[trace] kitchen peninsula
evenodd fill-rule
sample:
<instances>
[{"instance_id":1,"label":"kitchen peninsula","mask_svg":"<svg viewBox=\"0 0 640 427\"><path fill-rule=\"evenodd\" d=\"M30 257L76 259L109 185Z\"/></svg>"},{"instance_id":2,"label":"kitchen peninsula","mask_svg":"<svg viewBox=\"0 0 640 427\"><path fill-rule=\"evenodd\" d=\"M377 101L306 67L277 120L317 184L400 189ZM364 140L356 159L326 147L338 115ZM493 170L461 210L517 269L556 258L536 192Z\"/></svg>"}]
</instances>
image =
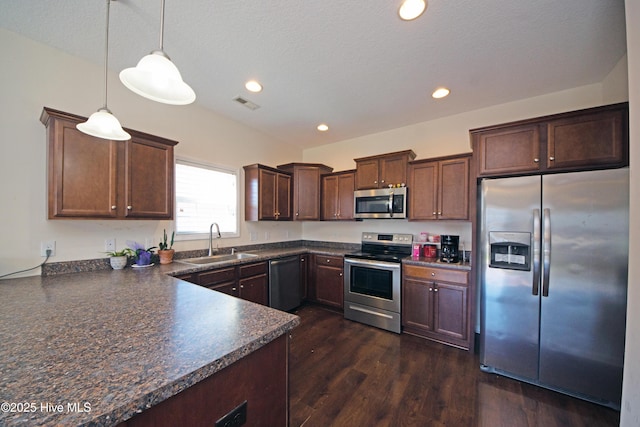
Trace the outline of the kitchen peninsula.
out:
<instances>
[{"instance_id":1,"label":"kitchen peninsula","mask_svg":"<svg viewBox=\"0 0 640 427\"><path fill-rule=\"evenodd\" d=\"M228 296L169 276L162 267L112 270L0 281L0 298L3 302L0 314L0 367L2 411L0 417L0 425L142 425L153 421L153 411L174 411L176 403L190 414L201 408L210 425L247 399L247 419L271 417L275 417L273 425L285 425L288 414L287 392L288 348L288 332L300 323L296 316ZM169 423L178 419L162 418Z\"/></svg>"}]
</instances>

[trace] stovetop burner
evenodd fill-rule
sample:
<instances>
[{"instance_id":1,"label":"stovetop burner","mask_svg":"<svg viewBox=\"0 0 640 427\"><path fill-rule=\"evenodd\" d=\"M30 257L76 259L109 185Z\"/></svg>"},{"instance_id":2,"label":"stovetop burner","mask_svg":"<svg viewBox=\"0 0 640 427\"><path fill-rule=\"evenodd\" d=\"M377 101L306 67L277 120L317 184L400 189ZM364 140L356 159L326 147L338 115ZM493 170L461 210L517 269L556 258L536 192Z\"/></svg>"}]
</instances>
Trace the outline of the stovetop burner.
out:
<instances>
[{"instance_id":1,"label":"stovetop burner","mask_svg":"<svg viewBox=\"0 0 640 427\"><path fill-rule=\"evenodd\" d=\"M402 259L411 255L413 236L410 234L388 234L368 232L363 232L362 237L361 250L354 253L346 254L345 257L383 261L400 263Z\"/></svg>"}]
</instances>

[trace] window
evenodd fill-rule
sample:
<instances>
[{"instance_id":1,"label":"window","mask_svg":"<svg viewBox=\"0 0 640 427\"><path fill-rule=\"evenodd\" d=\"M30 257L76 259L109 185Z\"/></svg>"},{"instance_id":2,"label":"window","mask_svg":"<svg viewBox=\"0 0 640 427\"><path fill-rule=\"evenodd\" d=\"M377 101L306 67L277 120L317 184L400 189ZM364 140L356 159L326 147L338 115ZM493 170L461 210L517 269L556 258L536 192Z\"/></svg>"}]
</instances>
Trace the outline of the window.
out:
<instances>
[{"instance_id":1,"label":"window","mask_svg":"<svg viewBox=\"0 0 640 427\"><path fill-rule=\"evenodd\" d=\"M176 233L182 240L195 239L201 239L203 234L208 234L212 223L215 222L219 225L220 231L224 237L235 237L239 236L238 209L238 171L188 160L176 158Z\"/></svg>"}]
</instances>

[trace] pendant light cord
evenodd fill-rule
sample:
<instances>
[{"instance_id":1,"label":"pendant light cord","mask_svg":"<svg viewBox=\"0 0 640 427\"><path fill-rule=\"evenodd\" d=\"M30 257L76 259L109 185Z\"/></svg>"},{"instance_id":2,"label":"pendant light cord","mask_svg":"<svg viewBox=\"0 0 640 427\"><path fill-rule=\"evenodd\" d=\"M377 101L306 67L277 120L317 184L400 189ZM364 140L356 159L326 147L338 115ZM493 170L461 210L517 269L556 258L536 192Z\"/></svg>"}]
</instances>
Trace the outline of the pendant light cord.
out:
<instances>
[{"instance_id":1,"label":"pendant light cord","mask_svg":"<svg viewBox=\"0 0 640 427\"><path fill-rule=\"evenodd\" d=\"M106 26L105 45L104 71L104 110L109 111L107 105L107 101L108 91L107 87L108 71L108 58L109 36L109 24L110 8L110 4L111 0L107 0Z\"/></svg>"},{"instance_id":2,"label":"pendant light cord","mask_svg":"<svg viewBox=\"0 0 640 427\"><path fill-rule=\"evenodd\" d=\"M160 51L164 52L163 45L164 24L164 22L165 0L161 0L161 7L160 28Z\"/></svg>"}]
</instances>

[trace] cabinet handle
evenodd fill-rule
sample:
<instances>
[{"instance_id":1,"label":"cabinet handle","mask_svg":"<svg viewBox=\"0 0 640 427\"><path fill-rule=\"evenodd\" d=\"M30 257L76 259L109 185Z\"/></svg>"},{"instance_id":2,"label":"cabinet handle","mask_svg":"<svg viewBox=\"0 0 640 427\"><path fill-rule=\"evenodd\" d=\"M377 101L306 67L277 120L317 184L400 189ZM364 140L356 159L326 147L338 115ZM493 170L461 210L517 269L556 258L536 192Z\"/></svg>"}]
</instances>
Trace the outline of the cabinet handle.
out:
<instances>
[{"instance_id":1,"label":"cabinet handle","mask_svg":"<svg viewBox=\"0 0 640 427\"><path fill-rule=\"evenodd\" d=\"M556 158L552 156L550 157L549 158L550 161L554 161L555 159Z\"/></svg>"},{"instance_id":2,"label":"cabinet handle","mask_svg":"<svg viewBox=\"0 0 640 427\"><path fill-rule=\"evenodd\" d=\"M117 208L116 205L112 205L111 208L113 210L115 210Z\"/></svg>"},{"instance_id":3,"label":"cabinet handle","mask_svg":"<svg viewBox=\"0 0 640 427\"><path fill-rule=\"evenodd\" d=\"M539 158L534 158L533 162L534 160L534 163L538 163L539 162Z\"/></svg>"},{"instance_id":4,"label":"cabinet handle","mask_svg":"<svg viewBox=\"0 0 640 427\"><path fill-rule=\"evenodd\" d=\"M127 206L128 211L129 210L132 210L132 206Z\"/></svg>"}]
</instances>

